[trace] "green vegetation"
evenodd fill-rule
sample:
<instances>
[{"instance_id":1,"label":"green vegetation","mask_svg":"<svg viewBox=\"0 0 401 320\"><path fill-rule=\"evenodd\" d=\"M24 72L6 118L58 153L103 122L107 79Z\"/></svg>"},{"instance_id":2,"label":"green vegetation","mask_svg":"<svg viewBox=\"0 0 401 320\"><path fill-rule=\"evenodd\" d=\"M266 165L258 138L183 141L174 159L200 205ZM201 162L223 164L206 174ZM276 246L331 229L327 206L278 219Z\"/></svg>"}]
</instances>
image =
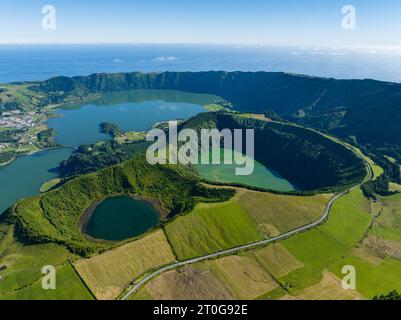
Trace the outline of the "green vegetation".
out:
<instances>
[{"instance_id":1,"label":"green vegetation","mask_svg":"<svg viewBox=\"0 0 401 320\"><path fill-rule=\"evenodd\" d=\"M212 129L216 128L220 130L227 129L244 129L251 128L255 129L255 160L267 167L277 172L303 190L325 189L347 187L352 184L362 181L366 175L366 169L361 159L357 157L353 151L336 142L313 131L296 126L230 114L224 113L202 113L192 118L180 125L178 129L191 128L197 131L206 128Z\"/></svg>"},{"instance_id":2,"label":"green vegetation","mask_svg":"<svg viewBox=\"0 0 401 320\"><path fill-rule=\"evenodd\" d=\"M387 294L384 294L377 296L374 297L374 300L401 300L401 296L396 289L392 291Z\"/></svg>"},{"instance_id":3,"label":"green vegetation","mask_svg":"<svg viewBox=\"0 0 401 320\"><path fill-rule=\"evenodd\" d=\"M47 130L40 132L37 136L37 146L42 149L51 147L55 147L57 145L55 141L55 138L57 134L56 130L52 129L47 129Z\"/></svg>"},{"instance_id":4,"label":"green vegetation","mask_svg":"<svg viewBox=\"0 0 401 320\"><path fill-rule=\"evenodd\" d=\"M7 163L11 161L16 157L16 153L14 152L6 152L4 153L0 153L0 165L3 164Z\"/></svg>"},{"instance_id":5,"label":"green vegetation","mask_svg":"<svg viewBox=\"0 0 401 320\"><path fill-rule=\"evenodd\" d=\"M334 264L343 261L343 257L349 255L357 244L363 237L371 221L371 215L365 210L366 202L360 190L356 190L341 198L334 205L329 220L323 225L315 229L291 238L282 242L282 245L299 261L304 265L304 267L291 273L282 280L291 284L296 290L300 290L320 281L322 271L329 268Z\"/></svg>"},{"instance_id":6,"label":"green vegetation","mask_svg":"<svg viewBox=\"0 0 401 320\"><path fill-rule=\"evenodd\" d=\"M0 226L0 300L29 299L92 299L91 295L86 288L67 260L73 257L66 248L55 244L35 244L25 245L19 242L14 233L14 227L3 222ZM52 265L56 267L57 273L57 290L43 290L41 285L42 275L41 270L44 265Z\"/></svg>"},{"instance_id":7,"label":"green vegetation","mask_svg":"<svg viewBox=\"0 0 401 320\"><path fill-rule=\"evenodd\" d=\"M31 83L25 83L21 84L10 84L0 85L0 115L4 112L19 110L24 111L32 111L39 107L44 107L43 99L45 98L46 94L44 93L33 91L28 88L33 84Z\"/></svg>"},{"instance_id":8,"label":"green vegetation","mask_svg":"<svg viewBox=\"0 0 401 320\"><path fill-rule=\"evenodd\" d=\"M61 177L69 177L94 172L107 167L113 166L130 159L135 155L139 153L144 152L149 145L149 143L140 141L135 141L131 143L125 143L121 144L113 141L106 141L89 146L81 146L70 155L69 159L62 161L59 167L59 172Z\"/></svg>"},{"instance_id":9,"label":"green vegetation","mask_svg":"<svg viewBox=\"0 0 401 320\"><path fill-rule=\"evenodd\" d=\"M110 136L110 137L114 138L121 134L121 131L118 126L112 123L108 122L104 122L99 125L100 131L100 132Z\"/></svg>"},{"instance_id":10,"label":"green vegetation","mask_svg":"<svg viewBox=\"0 0 401 320\"><path fill-rule=\"evenodd\" d=\"M120 144L125 143L140 142L145 140L147 132L143 131L134 131L130 132L126 132L122 133L118 136L114 138L115 141Z\"/></svg>"},{"instance_id":11,"label":"green vegetation","mask_svg":"<svg viewBox=\"0 0 401 320\"><path fill-rule=\"evenodd\" d=\"M41 279L25 288L0 295L0 298L6 300L93 300L94 298L90 292L87 289L84 284L70 264L71 263L65 263L55 270L57 275L56 290L43 290L41 283Z\"/></svg>"},{"instance_id":12,"label":"green vegetation","mask_svg":"<svg viewBox=\"0 0 401 320\"><path fill-rule=\"evenodd\" d=\"M375 222L370 232L370 235L379 237L380 239L396 241L401 243L401 194L396 194L391 196L382 198L381 200L383 204L383 206L378 217L375 220Z\"/></svg>"},{"instance_id":13,"label":"green vegetation","mask_svg":"<svg viewBox=\"0 0 401 320\"><path fill-rule=\"evenodd\" d=\"M356 268L358 276L357 290L365 297L372 298L379 292L385 292L401 286L401 263L394 259L386 257L382 262L377 265L355 255L354 250L363 239L373 218L368 211L368 204L360 189L356 190L338 200L334 205L332 213L327 223L317 229L281 242L305 267L291 273L282 279L283 282L290 283L292 287L291 291L296 294L302 292L303 289L320 281L323 270L327 269L340 278L342 277L341 270L344 265L352 265Z\"/></svg>"},{"instance_id":14,"label":"green vegetation","mask_svg":"<svg viewBox=\"0 0 401 320\"><path fill-rule=\"evenodd\" d=\"M369 143L384 146L386 142L393 147L392 150L399 150L397 146L401 146L401 125L399 117L393 116L399 113L400 98L399 93L400 84L369 80L340 80L270 72L183 72L143 73L136 72L123 74L95 74L85 77L59 77L31 86L31 90L40 93L45 93L47 100L56 103L68 99L86 96L99 93L144 89L162 89L214 94L232 103L235 108L240 111L262 113L267 109L272 110L280 116L303 125L326 131L359 144ZM381 126L386 122L386 130ZM393 154L387 154L395 158Z\"/></svg>"},{"instance_id":15,"label":"green vegetation","mask_svg":"<svg viewBox=\"0 0 401 320\"><path fill-rule=\"evenodd\" d=\"M313 190L317 189L326 190L344 188L360 181L366 176L366 170L364 164L353 152L342 145L315 132L300 127L241 116L230 113L202 113L179 125L179 130L190 128L197 130L204 128L221 130L225 128L235 129L242 128L256 128L255 141L256 149L255 160L277 172L303 190ZM150 143L143 141L135 141L131 143L118 143L114 141L108 141L90 146L82 146L75 151L68 160L62 162L59 169L61 176L66 177L92 172L113 165L117 164L130 158L135 154L145 150ZM257 179L253 178L256 182L260 183Z\"/></svg>"},{"instance_id":16,"label":"green vegetation","mask_svg":"<svg viewBox=\"0 0 401 320\"><path fill-rule=\"evenodd\" d=\"M62 180L60 178L56 178L54 179L53 179L44 183L40 188L40 192L43 193L47 192L54 188L60 184Z\"/></svg>"},{"instance_id":17,"label":"green vegetation","mask_svg":"<svg viewBox=\"0 0 401 320\"><path fill-rule=\"evenodd\" d=\"M17 235L24 239L39 242L54 242L66 245L71 250L82 255L86 255L100 248L102 245L98 243L93 243L85 239L77 226L83 212L95 201L115 195L124 193L156 197L163 201L164 205L170 210L171 217L181 213L190 211L197 202L204 201L209 202L227 200L233 195L233 191L228 189L213 189L202 187L190 171L180 166L171 166L151 165L147 162L145 157L141 155L120 165L108 168L93 174L81 176L67 182L59 188L38 196L19 201L11 211L8 220L13 222L16 227Z\"/></svg>"},{"instance_id":18,"label":"green vegetation","mask_svg":"<svg viewBox=\"0 0 401 320\"><path fill-rule=\"evenodd\" d=\"M75 263L75 267L92 291L98 299L115 299L127 288L132 281L144 273L148 271L172 262L176 260L171 249L162 230L158 230L143 237L135 241L121 245L89 259L81 259Z\"/></svg>"},{"instance_id":19,"label":"green vegetation","mask_svg":"<svg viewBox=\"0 0 401 320\"><path fill-rule=\"evenodd\" d=\"M269 236L274 236L294 229L300 226L306 225L319 219L324 211L329 196L317 195L309 197L301 196L278 195L269 193L257 192L244 192L239 196L237 201L239 205L247 211L257 224L260 231Z\"/></svg>"},{"instance_id":20,"label":"green vegetation","mask_svg":"<svg viewBox=\"0 0 401 320\"><path fill-rule=\"evenodd\" d=\"M370 153L371 157L380 165L380 172L375 174L375 180L365 183L362 187L365 196L369 198L377 199L377 195L384 196L391 194L392 192L390 189L390 183L401 183L401 173L399 164L397 162L390 159L384 155L377 155L377 151L375 154ZM367 149L366 152L370 152ZM379 175L377 178L378 173Z\"/></svg>"},{"instance_id":21,"label":"green vegetation","mask_svg":"<svg viewBox=\"0 0 401 320\"><path fill-rule=\"evenodd\" d=\"M185 260L193 257L200 256L263 239L258 232L255 223L239 205L233 201L218 204L198 204L192 212L184 216L180 216L174 221L165 227L168 238L180 260Z\"/></svg>"},{"instance_id":22,"label":"green vegetation","mask_svg":"<svg viewBox=\"0 0 401 320\"><path fill-rule=\"evenodd\" d=\"M356 266L358 277L357 289L364 297L388 299L400 297L394 289L401 291L401 247L399 210L401 202L398 195L388 197L390 183L400 183L401 139L401 124L398 115L400 102L399 85L370 80L334 80L275 73L208 72L194 73L161 73L101 74L74 78L60 77L34 84L1 86L0 91L0 112L45 110L46 106L81 100L108 92L152 88L210 92L231 101L237 110L264 113L258 117L222 112L219 103L206 107L216 112L200 115L181 124L181 128L251 128L255 128L256 160L278 172L304 190L327 190L346 188L363 180L366 174L363 162L348 148L313 131L288 123L278 123L265 118L291 121L336 135L358 147L371 158L376 179L336 201L326 224L281 242L279 248L272 246L236 256L225 257L209 263L214 283L219 284L222 298L230 297L224 286L229 286L232 296L243 298L259 298L282 297L285 292L297 297L315 297L319 290L334 290L344 264ZM149 269L172 261L171 245L179 259L187 259L259 240L314 220L324 203L324 195L311 204L304 203L302 214L275 216L278 210L268 196L245 196L231 199L234 190L223 188L206 188L190 168L167 166L150 166L142 155L126 161L148 146L134 137L117 140L121 133L113 124L105 123L102 130L116 139L91 146L81 146L60 168L64 178L87 173L41 195L20 201L1 218L0 231L0 299L31 298L65 298L88 299L92 297L68 261L75 258L75 253L85 256L104 250L107 244L91 242L83 236L79 229L83 212L95 201L118 194L133 194L157 197L162 200L174 220L164 226L170 244L164 241L169 253L167 259L135 269L133 275L138 276ZM6 144L0 155L0 163L10 161L19 151L28 152L36 148L31 142L18 139L27 133L0 129L0 142L17 144L10 149ZM61 290L44 292L40 286L40 268L46 264L55 264L59 273ZM113 278L92 279L99 296L110 290L119 294L131 279L121 277L117 292L107 281ZM36 129L29 134L37 135L37 146L41 148L53 145L55 132L42 129L39 134ZM281 196L276 199L282 209L293 210L292 206L299 207L301 199ZM384 194L382 211L374 212L370 209L373 205L363 195L377 199ZM178 274L171 273L176 285L185 283ZM151 287L147 287L143 297L156 296ZM105 253L84 262L102 261ZM156 257L159 248L153 248L149 259ZM93 277L89 267L82 274ZM376 296L383 292L392 292L388 295ZM114 256L107 263L119 260ZM383 130L383 123L387 123L387 130ZM384 249L377 253L377 246ZM117 258L124 258L120 251ZM170 277L164 283L168 286Z\"/></svg>"}]
</instances>

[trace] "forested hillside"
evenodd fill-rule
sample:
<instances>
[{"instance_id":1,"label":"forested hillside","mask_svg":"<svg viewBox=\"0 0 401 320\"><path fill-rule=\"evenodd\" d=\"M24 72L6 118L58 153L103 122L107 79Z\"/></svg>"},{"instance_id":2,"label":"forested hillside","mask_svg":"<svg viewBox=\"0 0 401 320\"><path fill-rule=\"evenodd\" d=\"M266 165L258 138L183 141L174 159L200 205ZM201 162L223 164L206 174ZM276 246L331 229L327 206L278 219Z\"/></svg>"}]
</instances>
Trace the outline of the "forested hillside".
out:
<instances>
[{"instance_id":1,"label":"forested hillside","mask_svg":"<svg viewBox=\"0 0 401 320\"><path fill-rule=\"evenodd\" d=\"M362 161L353 152L341 145L311 130L292 125L247 118L230 114L218 113L203 113L183 123L179 129L192 128L198 130L206 128L230 129L255 128L255 159L270 168L276 171L285 178L292 182L303 190L312 190L346 186L361 181L366 175L366 170Z\"/></svg>"},{"instance_id":2,"label":"forested hillside","mask_svg":"<svg viewBox=\"0 0 401 320\"><path fill-rule=\"evenodd\" d=\"M169 89L200 93L208 93L218 95L231 102L240 111L264 112L270 110L293 121L335 133L341 137L356 140L359 144L370 143L381 145L386 143L401 145L401 84L369 80L339 80L280 73L258 72L199 72L195 73L187 72L141 73L135 72L116 74L95 74L85 77L58 77L35 85L30 88L47 94L46 103L59 103L73 96L84 97L88 94L138 89Z\"/></svg>"}]
</instances>

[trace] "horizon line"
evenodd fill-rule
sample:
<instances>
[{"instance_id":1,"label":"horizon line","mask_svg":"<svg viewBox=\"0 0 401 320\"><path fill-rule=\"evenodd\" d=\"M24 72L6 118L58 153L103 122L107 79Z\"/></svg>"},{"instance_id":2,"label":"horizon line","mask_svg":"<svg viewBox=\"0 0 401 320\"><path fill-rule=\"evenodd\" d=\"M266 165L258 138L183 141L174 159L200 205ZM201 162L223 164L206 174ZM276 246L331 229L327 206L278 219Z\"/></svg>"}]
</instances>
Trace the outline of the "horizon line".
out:
<instances>
[{"instance_id":1,"label":"horizon line","mask_svg":"<svg viewBox=\"0 0 401 320\"><path fill-rule=\"evenodd\" d=\"M334 44L298 44L256 43L220 43L196 42L190 43L192 42L53 42L38 42L26 43L22 42L10 43L4 43L0 42L0 46L76 46L83 45L81 46L110 45L121 46L125 45L127 46L131 45L134 46L159 45L194 46L212 46L243 47L297 47L302 49L305 48L330 48L353 49L392 49L401 49L401 45L356 45Z\"/></svg>"}]
</instances>

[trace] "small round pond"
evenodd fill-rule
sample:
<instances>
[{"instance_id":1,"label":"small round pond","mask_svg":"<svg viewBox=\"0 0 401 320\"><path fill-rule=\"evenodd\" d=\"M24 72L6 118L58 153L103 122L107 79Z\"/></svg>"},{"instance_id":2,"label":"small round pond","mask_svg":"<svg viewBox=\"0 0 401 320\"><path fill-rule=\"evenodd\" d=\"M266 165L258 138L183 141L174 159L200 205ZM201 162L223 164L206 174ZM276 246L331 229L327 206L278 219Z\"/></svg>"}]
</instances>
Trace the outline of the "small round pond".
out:
<instances>
[{"instance_id":1,"label":"small round pond","mask_svg":"<svg viewBox=\"0 0 401 320\"><path fill-rule=\"evenodd\" d=\"M106 199L95 207L84 227L85 234L96 239L112 241L120 241L129 238L141 235L156 225L160 222L160 216L156 209L151 204L144 200L139 200L126 196L119 196Z\"/></svg>"}]
</instances>

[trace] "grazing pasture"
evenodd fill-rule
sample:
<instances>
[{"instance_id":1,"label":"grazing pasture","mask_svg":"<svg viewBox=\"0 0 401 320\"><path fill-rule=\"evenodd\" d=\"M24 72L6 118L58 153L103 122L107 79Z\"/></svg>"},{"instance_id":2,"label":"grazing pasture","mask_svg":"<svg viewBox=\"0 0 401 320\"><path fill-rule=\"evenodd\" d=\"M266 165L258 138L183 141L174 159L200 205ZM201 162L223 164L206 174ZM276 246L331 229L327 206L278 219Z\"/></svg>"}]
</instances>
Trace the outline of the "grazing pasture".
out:
<instances>
[{"instance_id":1,"label":"grazing pasture","mask_svg":"<svg viewBox=\"0 0 401 320\"><path fill-rule=\"evenodd\" d=\"M239 205L245 209L256 222L260 230L265 230L265 234L269 236L271 232L266 232L266 225L273 226L280 233L282 233L313 222L319 219L323 214L326 205L331 195L317 195L309 197L281 195L269 193L248 191L241 193L237 200Z\"/></svg>"},{"instance_id":2,"label":"grazing pasture","mask_svg":"<svg viewBox=\"0 0 401 320\"><path fill-rule=\"evenodd\" d=\"M223 202L225 203L211 204L198 204L192 212L186 215L178 217L177 219L165 227L168 238L180 260L184 260L195 257L200 256L245 244L261 240L262 236L258 233L256 224L243 208L234 201Z\"/></svg>"},{"instance_id":3,"label":"grazing pasture","mask_svg":"<svg viewBox=\"0 0 401 320\"><path fill-rule=\"evenodd\" d=\"M116 299L130 283L145 272L175 261L174 255L170 247L162 230L158 230L137 240L120 246L88 259L81 259L75 263L75 268L88 286L98 299Z\"/></svg>"}]
</instances>

